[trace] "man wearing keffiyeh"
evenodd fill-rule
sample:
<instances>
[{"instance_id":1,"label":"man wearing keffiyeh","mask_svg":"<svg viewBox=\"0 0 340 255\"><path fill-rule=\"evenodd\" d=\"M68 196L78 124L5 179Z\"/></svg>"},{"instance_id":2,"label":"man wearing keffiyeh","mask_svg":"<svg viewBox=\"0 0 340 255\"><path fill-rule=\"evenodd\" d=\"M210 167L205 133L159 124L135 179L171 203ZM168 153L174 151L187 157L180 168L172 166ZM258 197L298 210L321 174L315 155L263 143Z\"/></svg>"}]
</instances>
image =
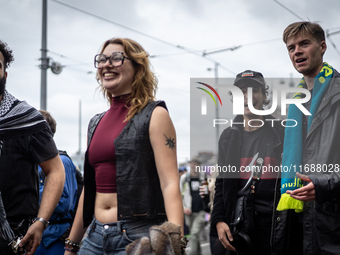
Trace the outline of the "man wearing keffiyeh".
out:
<instances>
[{"instance_id":1,"label":"man wearing keffiyeh","mask_svg":"<svg viewBox=\"0 0 340 255\"><path fill-rule=\"evenodd\" d=\"M282 166L294 166L298 173L282 173L281 190L282 195L277 210L294 209L298 212L303 210L303 244L304 254L339 254L340 246L340 155L339 151L340 137L340 74L330 65L322 61L326 49L325 34L323 29L317 23L305 22L297 22L288 26L284 31L283 38L294 68L304 76L297 87L307 88L311 93L311 99L303 105L312 114L306 117L292 104L289 109L288 118L294 118L299 123L295 128L286 128ZM295 94L295 98L304 96ZM302 187L300 179L304 182Z\"/></svg>"},{"instance_id":2,"label":"man wearing keffiyeh","mask_svg":"<svg viewBox=\"0 0 340 255\"><path fill-rule=\"evenodd\" d=\"M10 94L6 89L7 69L14 58L11 51L7 46L7 44L0 41L0 251L2 255L14 254L12 248L9 244L13 239L22 238L19 247L24 247L28 255L33 254L40 243L43 231L47 226L50 217L60 198L63 189L65 176L64 169L47 123L39 112L24 101L20 101ZM39 208L38 163L46 174L45 187L40 207Z\"/></svg>"}]
</instances>

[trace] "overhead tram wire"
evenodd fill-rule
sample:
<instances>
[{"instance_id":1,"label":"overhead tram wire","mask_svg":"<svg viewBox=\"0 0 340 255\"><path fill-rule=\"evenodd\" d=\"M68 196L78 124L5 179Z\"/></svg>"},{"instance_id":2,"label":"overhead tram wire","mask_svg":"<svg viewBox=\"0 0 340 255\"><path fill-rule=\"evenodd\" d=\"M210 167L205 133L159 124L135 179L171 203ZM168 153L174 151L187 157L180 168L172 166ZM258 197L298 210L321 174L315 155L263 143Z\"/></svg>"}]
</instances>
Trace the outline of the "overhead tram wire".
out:
<instances>
[{"instance_id":1,"label":"overhead tram wire","mask_svg":"<svg viewBox=\"0 0 340 255\"><path fill-rule=\"evenodd\" d=\"M62 67L65 67L70 70L81 72L88 74L92 74L96 72L92 71L89 71L84 69L76 68L72 66L68 65L66 65Z\"/></svg>"},{"instance_id":2,"label":"overhead tram wire","mask_svg":"<svg viewBox=\"0 0 340 255\"><path fill-rule=\"evenodd\" d=\"M328 36L340 33L340 31L330 32L328 31L331 29L327 29L326 33L327 35Z\"/></svg>"},{"instance_id":3,"label":"overhead tram wire","mask_svg":"<svg viewBox=\"0 0 340 255\"><path fill-rule=\"evenodd\" d=\"M331 43L336 52L340 55L340 53L335 44L330 38L330 35L332 35L340 32L340 31L332 32L333 33L328 33L328 30L326 30L326 36L327 38ZM272 0L277 3L282 7L303 21L305 20L299 16L291 10L276 0Z\"/></svg>"},{"instance_id":4,"label":"overhead tram wire","mask_svg":"<svg viewBox=\"0 0 340 255\"><path fill-rule=\"evenodd\" d=\"M219 64L220 67L225 70L229 72L234 74L235 76L237 73Z\"/></svg>"},{"instance_id":5,"label":"overhead tram wire","mask_svg":"<svg viewBox=\"0 0 340 255\"><path fill-rule=\"evenodd\" d=\"M78 62L80 64L85 64L90 65L94 63L86 63L76 59L66 56L62 54L58 53L48 50L49 53L56 55L62 58L70 59L70 60Z\"/></svg>"},{"instance_id":6,"label":"overhead tram wire","mask_svg":"<svg viewBox=\"0 0 340 255\"><path fill-rule=\"evenodd\" d=\"M330 38L330 36L336 34L340 33L340 31L330 32L329 33L329 29L327 29L326 32L326 36L328 40L329 40L336 51L340 56L340 53L335 44Z\"/></svg>"},{"instance_id":7,"label":"overhead tram wire","mask_svg":"<svg viewBox=\"0 0 340 255\"><path fill-rule=\"evenodd\" d=\"M180 45L177 45L158 38L126 26L110 20L99 16L94 14L75 7L64 3L57 0L50 0L52 1L59 4L63 5L67 7L83 13L99 19L110 23L121 27L125 29L129 30L147 37L165 44L173 47L178 48L198 56L202 57L201 53L199 53L199 51L191 49L189 49ZM236 73L224 67L224 69L225 69L234 74ZM217 62L213 60L208 58L207 59L213 62Z\"/></svg>"},{"instance_id":8,"label":"overhead tram wire","mask_svg":"<svg viewBox=\"0 0 340 255\"><path fill-rule=\"evenodd\" d=\"M327 30L340 29L340 27L336 27L334 28L330 28ZM338 31L330 33L330 35L337 33L339 33L340 31Z\"/></svg>"},{"instance_id":9,"label":"overhead tram wire","mask_svg":"<svg viewBox=\"0 0 340 255\"><path fill-rule=\"evenodd\" d=\"M226 48L221 49L209 52L208 53L205 49L203 52L202 56L204 57L209 54L213 54L222 52L227 51L232 51L236 50L242 46L240 45L237 46Z\"/></svg>"},{"instance_id":10,"label":"overhead tram wire","mask_svg":"<svg viewBox=\"0 0 340 255\"><path fill-rule=\"evenodd\" d=\"M236 75L237 73L225 67L215 60L210 57L205 56L205 58L209 60L214 63L217 63L218 65L218 66L227 71L230 73L233 73L231 74Z\"/></svg>"},{"instance_id":11,"label":"overhead tram wire","mask_svg":"<svg viewBox=\"0 0 340 255\"><path fill-rule=\"evenodd\" d=\"M281 3L276 0L272 0L275 2L285 9L296 17L300 19L301 20L305 20L299 16L291 10L285 6Z\"/></svg>"},{"instance_id":12,"label":"overhead tram wire","mask_svg":"<svg viewBox=\"0 0 340 255\"><path fill-rule=\"evenodd\" d=\"M255 42L243 44L236 46L228 47L224 47L216 48L212 49L204 50L202 56L203 56L208 59L207 55L218 53L220 53L224 51L233 51L238 49L241 47L254 45L259 44L261 44L274 41L282 40L282 38L273 38L275 39L270 39L258 42ZM226 70L234 74L236 74L235 72L219 64L221 68ZM211 61L216 62L216 61L210 58Z\"/></svg>"},{"instance_id":13,"label":"overhead tram wire","mask_svg":"<svg viewBox=\"0 0 340 255\"><path fill-rule=\"evenodd\" d=\"M239 46L245 47L243 46L248 46L252 45L261 44L265 43L270 42L281 40L282 40L282 37L278 38L270 39L266 40L257 42L249 43L241 45Z\"/></svg>"},{"instance_id":14,"label":"overhead tram wire","mask_svg":"<svg viewBox=\"0 0 340 255\"><path fill-rule=\"evenodd\" d=\"M190 52L194 53L193 51L186 48L180 45L177 45L158 38L131 28L113 21L94 14L75 7L64 3L57 0L50 0L52 1L70 8L86 14L91 16L102 20L118 26L123 28L129 30L147 37L160 42L164 44L184 50Z\"/></svg>"},{"instance_id":15,"label":"overhead tram wire","mask_svg":"<svg viewBox=\"0 0 340 255\"><path fill-rule=\"evenodd\" d=\"M336 52L340 55L340 53L335 44L332 40L331 41L330 35L334 34L338 32L340 32L340 31L339 31L332 33L330 33L329 35L328 30L326 30L326 36L329 41L330 41Z\"/></svg>"},{"instance_id":16,"label":"overhead tram wire","mask_svg":"<svg viewBox=\"0 0 340 255\"><path fill-rule=\"evenodd\" d=\"M74 70L79 72L83 72L87 74L91 74L95 72L91 70L89 70L81 69L74 66L85 65L89 65L89 66L94 63L86 63L70 57L48 50L49 53L56 55L62 58L70 59L70 60L78 62L79 63L73 64L63 65L62 67L70 70Z\"/></svg>"},{"instance_id":17,"label":"overhead tram wire","mask_svg":"<svg viewBox=\"0 0 340 255\"><path fill-rule=\"evenodd\" d=\"M335 44L330 38L331 35L335 34L340 32L340 31L332 32L333 33L328 33L328 30L326 30L326 36L329 41L330 41L336 52L340 55L340 53ZM302 20L305 20L303 19L295 13L285 6L276 0L272 0L277 3L291 13L295 16Z\"/></svg>"},{"instance_id":18,"label":"overhead tram wire","mask_svg":"<svg viewBox=\"0 0 340 255\"><path fill-rule=\"evenodd\" d=\"M170 56L179 55L191 53L192 52L185 52L181 51L183 52L168 53L164 54L159 54L151 55L148 57L152 58L161 57L166 57ZM200 51L197 51L198 54Z\"/></svg>"},{"instance_id":19,"label":"overhead tram wire","mask_svg":"<svg viewBox=\"0 0 340 255\"><path fill-rule=\"evenodd\" d=\"M249 43L243 44L241 44L237 46L227 47L223 47L211 49L208 49L203 51L203 55L207 55L207 52L209 52L209 54L219 53L220 52L228 50L232 50L233 51L241 47L249 46L259 44L261 44L274 41L282 40L282 38L273 38L275 39L270 39L262 41Z\"/></svg>"},{"instance_id":20,"label":"overhead tram wire","mask_svg":"<svg viewBox=\"0 0 340 255\"><path fill-rule=\"evenodd\" d=\"M206 59L214 63L216 63L223 69L233 74L237 74L235 72L223 66L215 60L210 57L205 56ZM174 55L185 54L187 54L187 52L183 52L181 53L173 53L165 54L155 55L151 55L150 58L166 57ZM199 54L201 53L196 53Z\"/></svg>"}]
</instances>

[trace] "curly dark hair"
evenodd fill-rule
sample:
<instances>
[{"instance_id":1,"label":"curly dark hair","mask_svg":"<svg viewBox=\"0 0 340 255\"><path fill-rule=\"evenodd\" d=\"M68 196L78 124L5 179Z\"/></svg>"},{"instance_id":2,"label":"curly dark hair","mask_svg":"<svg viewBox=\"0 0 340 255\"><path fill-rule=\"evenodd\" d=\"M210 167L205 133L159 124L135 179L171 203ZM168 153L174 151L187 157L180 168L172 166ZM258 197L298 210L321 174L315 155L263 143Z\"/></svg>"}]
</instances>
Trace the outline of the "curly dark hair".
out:
<instances>
[{"instance_id":1,"label":"curly dark hair","mask_svg":"<svg viewBox=\"0 0 340 255\"><path fill-rule=\"evenodd\" d=\"M0 52L3 54L4 58L4 71L6 71L6 67L7 69L10 65L10 63L14 61L14 57L12 51L7 45L8 44L0 40Z\"/></svg>"}]
</instances>

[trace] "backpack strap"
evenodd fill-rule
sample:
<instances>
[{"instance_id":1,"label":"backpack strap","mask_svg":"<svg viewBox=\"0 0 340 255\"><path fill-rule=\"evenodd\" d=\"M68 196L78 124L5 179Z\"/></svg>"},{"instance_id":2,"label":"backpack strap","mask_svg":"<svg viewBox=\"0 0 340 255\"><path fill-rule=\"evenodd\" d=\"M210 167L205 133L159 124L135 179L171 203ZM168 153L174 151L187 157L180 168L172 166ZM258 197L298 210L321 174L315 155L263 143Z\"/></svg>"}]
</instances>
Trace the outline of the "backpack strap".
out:
<instances>
[{"instance_id":1,"label":"backpack strap","mask_svg":"<svg viewBox=\"0 0 340 255\"><path fill-rule=\"evenodd\" d=\"M68 155L66 151L60 150L58 150L59 154L59 155L63 155L68 157L68 158L72 160L70 156Z\"/></svg>"},{"instance_id":2,"label":"backpack strap","mask_svg":"<svg viewBox=\"0 0 340 255\"><path fill-rule=\"evenodd\" d=\"M59 155L63 155L68 157L68 158L72 160L70 156L68 155L66 151L58 150L59 154ZM41 176L44 182L45 182L46 175L45 174L43 170L41 170L40 173ZM1 147L2 143L1 145L1 139L0 142L0 157L1 155Z\"/></svg>"}]
</instances>

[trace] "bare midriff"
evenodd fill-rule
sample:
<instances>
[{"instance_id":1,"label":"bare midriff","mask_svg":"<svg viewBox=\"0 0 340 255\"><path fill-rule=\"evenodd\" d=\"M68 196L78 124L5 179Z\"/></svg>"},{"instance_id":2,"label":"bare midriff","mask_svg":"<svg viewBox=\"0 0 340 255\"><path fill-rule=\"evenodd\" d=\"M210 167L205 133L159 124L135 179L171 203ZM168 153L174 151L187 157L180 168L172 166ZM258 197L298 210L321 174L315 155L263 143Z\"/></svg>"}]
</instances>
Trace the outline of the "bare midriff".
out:
<instances>
[{"instance_id":1,"label":"bare midriff","mask_svg":"<svg viewBox=\"0 0 340 255\"><path fill-rule=\"evenodd\" d=\"M95 207L95 216L96 220L103 224L108 223L116 222L118 220L117 215L118 206L117 203L117 193L101 193L97 192L96 194Z\"/></svg>"}]
</instances>

